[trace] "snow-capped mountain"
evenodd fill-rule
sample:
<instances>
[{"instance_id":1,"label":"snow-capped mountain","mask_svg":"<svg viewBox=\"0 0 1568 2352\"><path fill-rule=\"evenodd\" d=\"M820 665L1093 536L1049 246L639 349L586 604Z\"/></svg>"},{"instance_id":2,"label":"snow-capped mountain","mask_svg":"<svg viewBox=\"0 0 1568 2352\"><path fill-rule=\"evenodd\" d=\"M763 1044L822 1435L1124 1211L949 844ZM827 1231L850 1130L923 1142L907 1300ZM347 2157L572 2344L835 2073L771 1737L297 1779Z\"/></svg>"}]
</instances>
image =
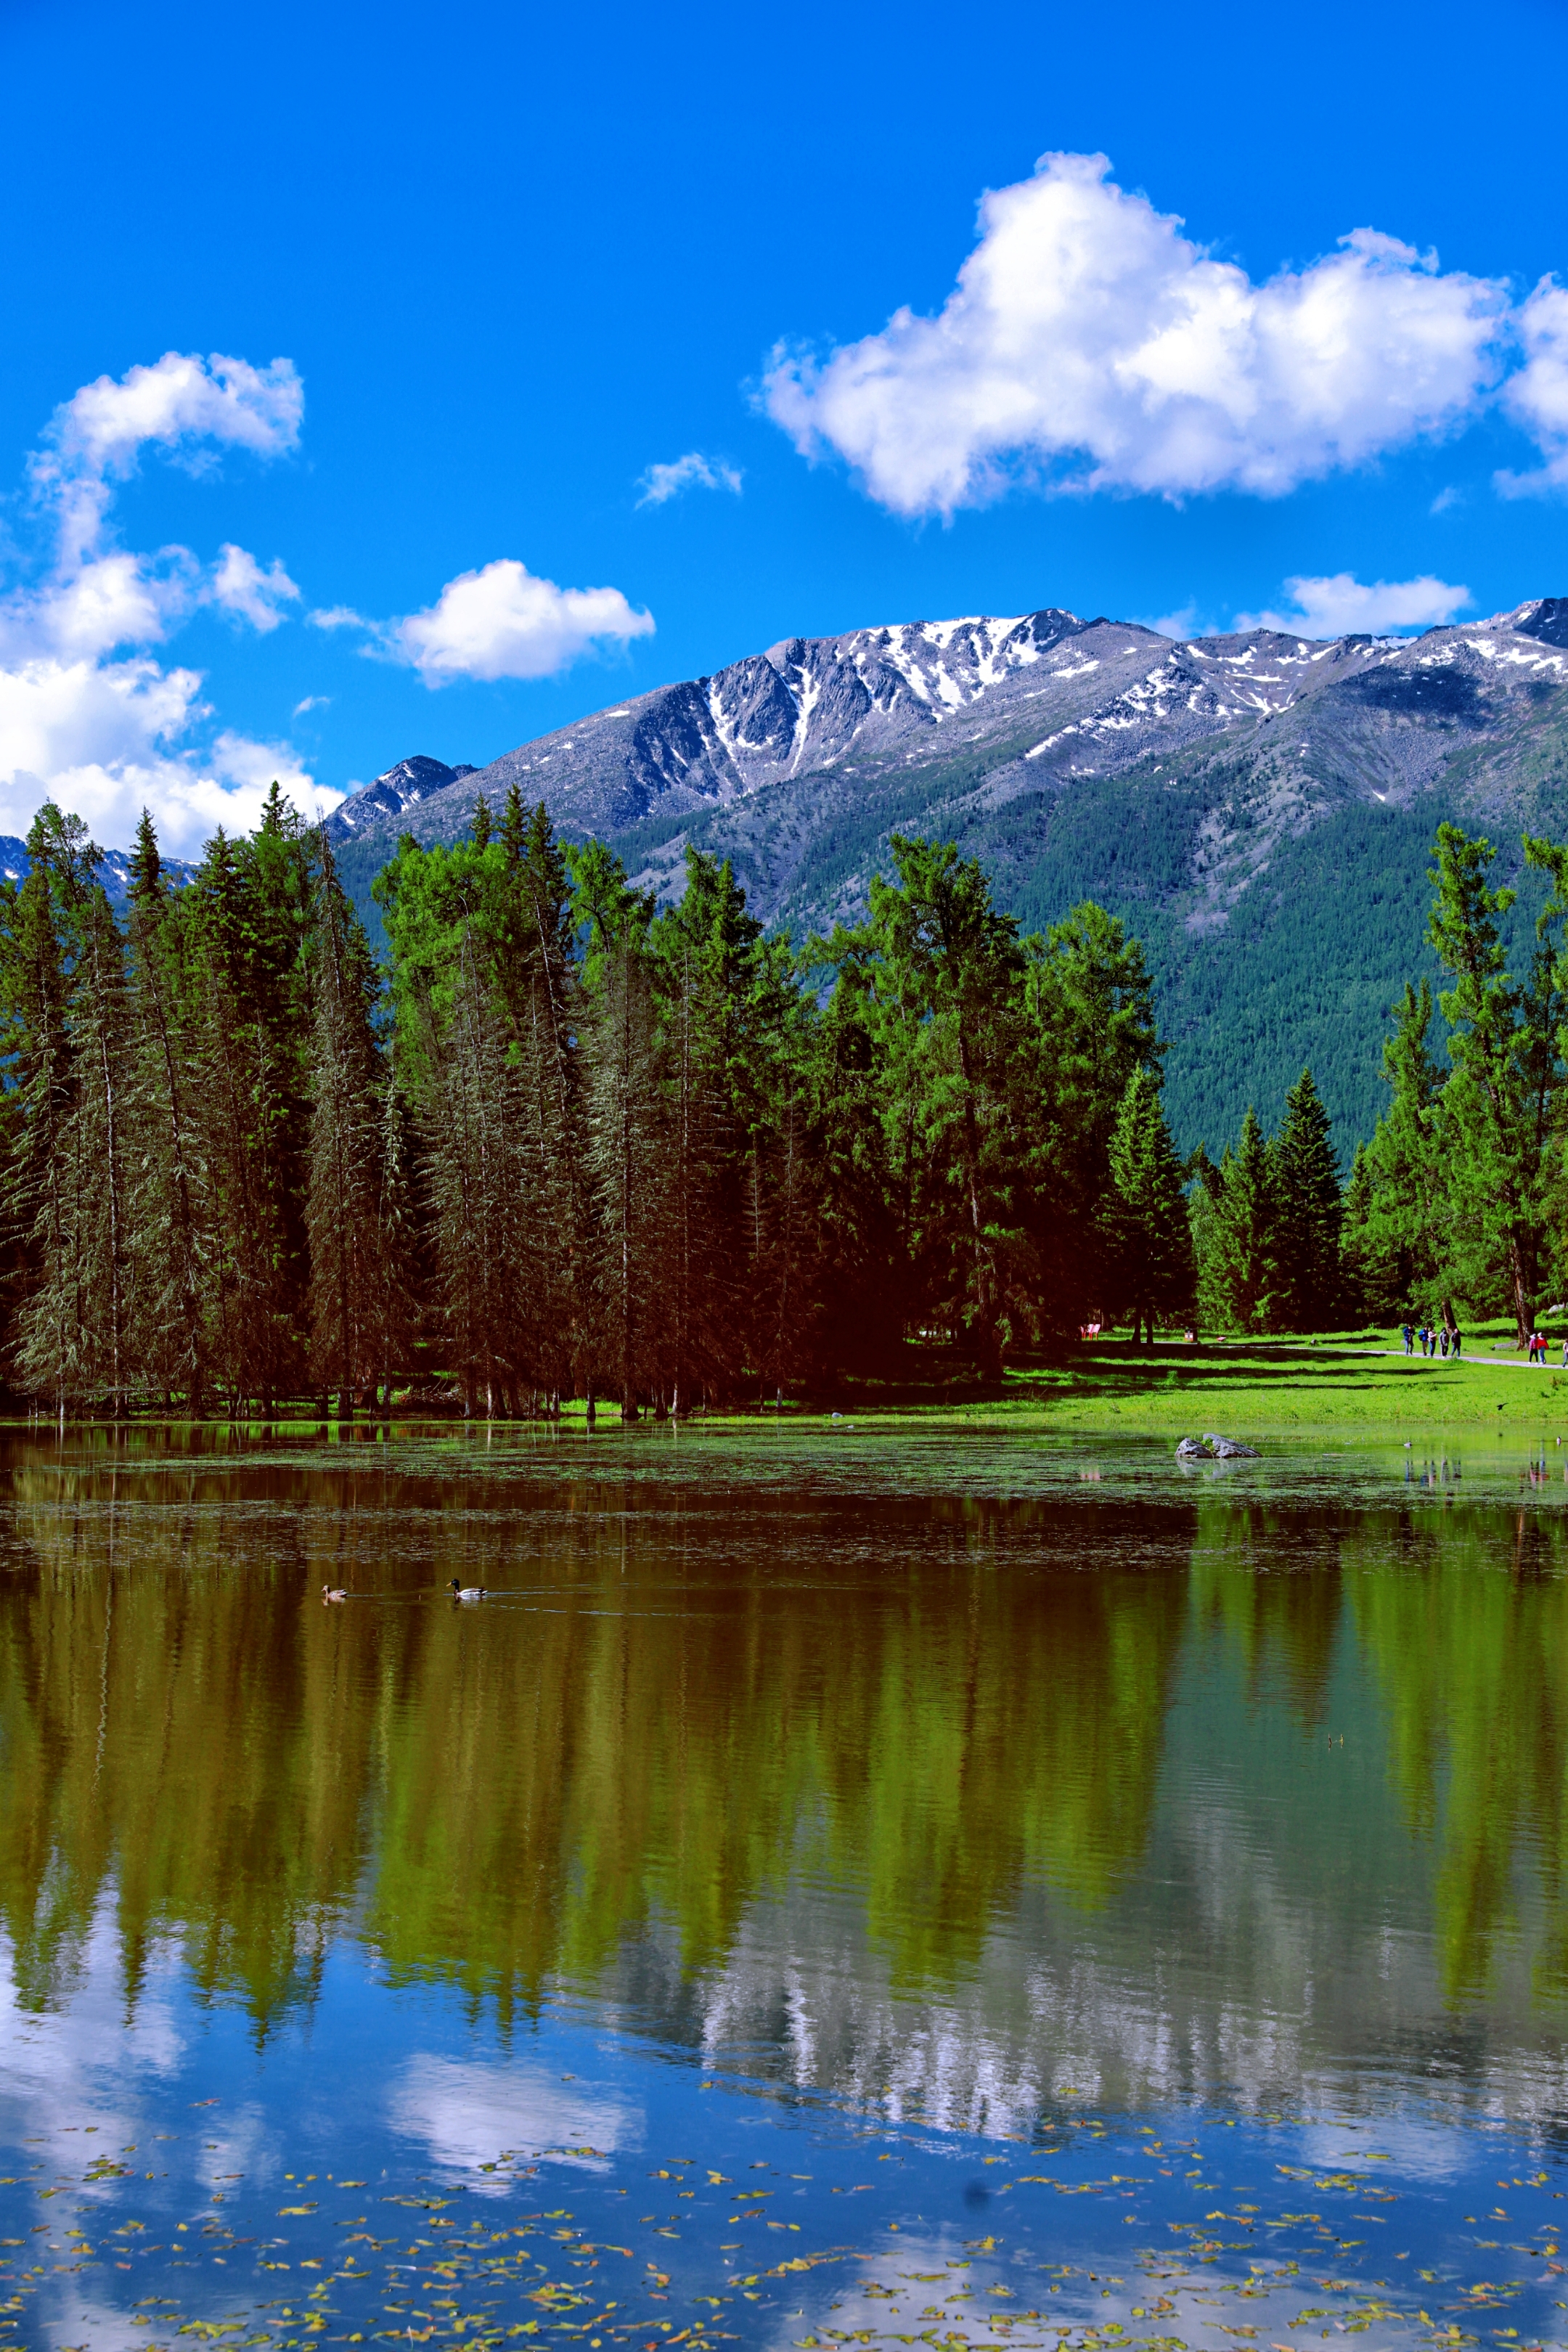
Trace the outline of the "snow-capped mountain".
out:
<instances>
[{"instance_id":1,"label":"snow-capped mountain","mask_svg":"<svg viewBox=\"0 0 1568 2352\"><path fill-rule=\"evenodd\" d=\"M970 752L986 755L992 790L1005 787L989 755L1026 763L1009 784L1019 790L1048 775L1104 774L1240 728L1254 729L1310 700L1336 733L1390 734L1403 718L1424 728L1488 727L1541 684L1562 677L1568 600L1544 600L1484 624L1433 631L1415 641L1350 636L1321 644L1265 630L1176 643L1142 627L1049 609L1016 618L974 617L857 630L836 638L787 640L705 677L661 688L522 745L479 772L422 758L404 761L336 812L329 826L341 838L382 832L416 805L439 798L415 832L442 836L467 823L480 791L495 810L515 782L526 801L544 800L559 824L615 835L652 820L691 815L807 779L861 778L861 797L878 773ZM1405 780L1431 771L1442 744L1380 748Z\"/></svg>"},{"instance_id":2,"label":"snow-capped mountain","mask_svg":"<svg viewBox=\"0 0 1568 2352\"><path fill-rule=\"evenodd\" d=\"M408 810L477 772L471 765L449 766L426 755L415 755L402 760L342 803L326 821L324 830L334 842L348 840L371 828L390 822Z\"/></svg>"},{"instance_id":3,"label":"snow-capped mountain","mask_svg":"<svg viewBox=\"0 0 1568 2352\"><path fill-rule=\"evenodd\" d=\"M1173 1045L1170 1101L1188 1140L1224 1134L1251 1097L1265 1110L1308 1060L1363 1133L1379 1103L1377 1044L1391 997L1429 954L1423 942L1432 830L1445 817L1486 830L1504 848L1498 878L1512 878L1522 829L1568 835L1568 599L1546 599L1405 640L1351 635L1322 643L1266 629L1174 641L1142 626L1049 607L1026 615L904 623L778 644L714 671L619 702L468 772L407 761L335 814L345 877L373 919L368 881L405 830L429 843L466 832L481 792L497 816L512 784L569 835L608 838L642 887L678 896L689 843L731 860L755 911L802 938L858 914L895 830L951 837L984 860L1003 904L1040 925L1092 895L1146 941Z\"/></svg>"}]
</instances>

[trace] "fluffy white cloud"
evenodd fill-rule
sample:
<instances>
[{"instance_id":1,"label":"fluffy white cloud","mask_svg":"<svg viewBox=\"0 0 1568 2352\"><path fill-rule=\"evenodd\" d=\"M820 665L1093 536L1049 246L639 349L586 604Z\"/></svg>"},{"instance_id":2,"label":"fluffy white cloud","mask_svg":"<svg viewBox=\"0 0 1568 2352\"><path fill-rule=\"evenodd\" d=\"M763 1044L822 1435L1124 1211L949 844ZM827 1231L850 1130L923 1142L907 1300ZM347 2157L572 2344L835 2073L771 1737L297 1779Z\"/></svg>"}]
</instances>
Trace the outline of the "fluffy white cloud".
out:
<instances>
[{"instance_id":1,"label":"fluffy white cloud","mask_svg":"<svg viewBox=\"0 0 1568 2352\"><path fill-rule=\"evenodd\" d=\"M722 488L739 496L743 486L741 469L692 450L673 461L655 463L647 469L639 483L638 506L658 506L690 488Z\"/></svg>"},{"instance_id":2,"label":"fluffy white cloud","mask_svg":"<svg viewBox=\"0 0 1568 2352\"><path fill-rule=\"evenodd\" d=\"M209 571L180 546L146 556L105 545L112 488L133 470L141 448L153 444L187 465L209 459L215 446L238 446L268 457L293 446L303 398L290 362L258 370L241 361L168 354L157 363L86 386L58 411L30 469L41 512L55 539L52 568L37 583L0 597L0 831L23 833L46 796L79 814L107 846L127 845L142 805L151 807L165 846L176 855L195 851L217 825L250 826L274 776L303 809L335 804L340 795L318 791L291 750L223 731L205 752L190 740L213 719L195 670L163 667L147 654L201 605L212 604L265 632L300 593L279 561L267 569L232 542Z\"/></svg>"},{"instance_id":3,"label":"fluffy white cloud","mask_svg":"<svg viewBox=\"0 0 1568 2352\"><path fill-rule=\"evenodd\" d=\"M216 353L205 362L198 355L169 352L153 365L135 365L119 381L106 375L81 388L56 412L30 468L37 490L58 510L62 561L78 562L97 543L115 483L132 473L142 446L153 443L189 466L208 464L214 447L238 446L271 457L295 446L303 412L303 389L292 362L279 357L264 369Z\"/></svg>"},{"instance_id":4,"label":"fluffy white cloud","mask_svg":"<svg viewBox=\"0 0 1568 2352\"><path fill-rule=\"evenodd\" d=\"M1140 616L1142 625L1159 634L1178 641L1185 641L1201 633L1195 602L1191 602L1178 610L1159 616L1143 619Z\"/></svg>"},{"instance_id":5,"label":"fluffy white cloud","mask_svg":"<svg viewBox=\"0 0 1568 2352\"><path fill-rule=\"evenodd\" d=\"M1321 640L1355 633L1379 635L1427 627L1452 620L1472 600L1468 587L1425 576L1405 581L1361 583L1349 572L1321 577L1294 576L1284 583L1291 604L1286 612L1237 616L1236 628L1265 627Z\"/></svg>"},{"instance_id":6,"label":"fluffy white cloud","mask_svg":"<svg viewBox=\"0 0 1568 2352\"><path fill-rule=\"evenodd\" d=\"M635 609L617 588L565 589L530 573L521 562L504 558L448 582L432 608L374 628L374 649L415 667L430 688L460 679L539 678L555 674L589 652L651 635L656 625L650 613ZM373 626L342 607L310 616L321 627Z\"/></svg>"},{"instance_id":7,"label":"fluffy white cloud","mask_svg":"<svg viewBox=\"0 0 1568 2352\"><path fill-rule=\"evenodd\" d=\"M1331 256L1255 284L1239 267L1214 259L1181 233L1182 223L1111 183L1105 156L1046 155L1031 180L986 194L980 207L980 238L935 319L901 309L883 329L821 361L778 350L762 388L764 406L806 455L835 451L857 468L871 496L899 514L943 513L986 499L1019 477L1057 486L1182 495L1232 488L1268 495L1462 423L1475 414L1500 372L1497 347L1510 308L1500 284L1453 272L1371 228L1353 231Z\"/></svg>"},{"instance_id":8,"label":"fluffy white cloud","mask_svg":"<svg viewBox=\"0 0 1568 2352\"><path fill-rule=\"evenodd\" d=\"M1496 485L1507 496L1568 488L1568 289L1549 277L1542 280L1517 313L1519 332L1526 364L1509 380L1504 395L1505 406L1542 447L1547 460L1543 467L1531 474L1500 473Z\"/></svg>"},{"instance_id":9,"label":"fluffy white cloud","mask_svg":"<svg viewBox=\"0 0 1568 2352\"><path fill-rule=\"evenodd\" d=\"M280 607L301 597L300 589L289 576L280 560L276 558L268 570L264 572L255 558L236 544L225 543L212 582L212 600L221 608L247 621L261 634L276 629L284 616Z\"/></svg>"},{"instance_id":10,"label":"fluffy white cloud","mask_svg":"<svg viewBox=\"0 0 1568 2352\"><path fill-rule=\"evenodd\" d=\"M50 797L84 818L97 839L110 846L129 845L142 805L152 809L163 845L174 855L193 855L221 823L231 831L253 827L274 776L302 812L336 805L341 795L318 788L288 745L259 744L232 731L222 732L205 757L181 748L182 738L212 714L200 698L200 675L143 657L110 663L40 658L14 668L0 667L0 833L24 835L41 803Z\"/></svg>"}]
</instances>

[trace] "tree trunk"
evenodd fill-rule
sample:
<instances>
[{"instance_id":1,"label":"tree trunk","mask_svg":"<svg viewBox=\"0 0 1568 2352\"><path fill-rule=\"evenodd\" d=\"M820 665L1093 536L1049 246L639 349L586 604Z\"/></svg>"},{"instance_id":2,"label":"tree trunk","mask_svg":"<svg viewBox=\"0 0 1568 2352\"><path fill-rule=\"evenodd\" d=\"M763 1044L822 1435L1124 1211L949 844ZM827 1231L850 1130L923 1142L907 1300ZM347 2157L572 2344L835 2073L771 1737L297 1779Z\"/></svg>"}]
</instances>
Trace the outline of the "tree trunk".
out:
<instances>
[{"instance_id":1,"label":"tree trunk","mask_svg":"<svg viewBox=\"0 0 1568 2352\"><path fill-rule=\"evenodd\" d=\"M1517 1234L1510 1234L1509 1247L1510 1276L1517 1330L1517 1345L1526 1347L1534 1327L1534 1313L1532 1291L1525 1261L1525 1255Z\"/></svg>"}]
</instances>

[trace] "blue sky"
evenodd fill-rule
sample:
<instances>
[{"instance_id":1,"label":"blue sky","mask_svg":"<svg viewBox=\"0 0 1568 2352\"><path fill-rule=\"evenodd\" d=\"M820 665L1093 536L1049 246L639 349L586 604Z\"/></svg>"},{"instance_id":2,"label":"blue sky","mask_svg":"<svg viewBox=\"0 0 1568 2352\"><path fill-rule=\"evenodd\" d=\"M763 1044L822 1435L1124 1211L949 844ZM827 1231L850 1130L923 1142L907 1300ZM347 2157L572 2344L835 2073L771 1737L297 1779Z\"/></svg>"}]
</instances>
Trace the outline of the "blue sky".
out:
<instances>
[{"instance_id":1,"label":"blue sky","mask_svg":"<svg viewBox=\"0 0 1568 2352\"><path fill-rule=\"evenodd\" d=\"M0 388L0 831L19 830L47 790L81 808L105 844L123 843L144 799L173 848L192 849L220 816L243 824L271 773L314 805L416 751L477 762L588 710L774 642L877 622L1061 605L1199 628L1272 612L1324 632L1487 614L1568 586L1568 294L1559 159L1568 19L1561 5L1283 20L1252 8L892 12L273 6L264 13L0 1L0 64L11 100L3 217L9 352Z\"/></svg>"}]
</instances>

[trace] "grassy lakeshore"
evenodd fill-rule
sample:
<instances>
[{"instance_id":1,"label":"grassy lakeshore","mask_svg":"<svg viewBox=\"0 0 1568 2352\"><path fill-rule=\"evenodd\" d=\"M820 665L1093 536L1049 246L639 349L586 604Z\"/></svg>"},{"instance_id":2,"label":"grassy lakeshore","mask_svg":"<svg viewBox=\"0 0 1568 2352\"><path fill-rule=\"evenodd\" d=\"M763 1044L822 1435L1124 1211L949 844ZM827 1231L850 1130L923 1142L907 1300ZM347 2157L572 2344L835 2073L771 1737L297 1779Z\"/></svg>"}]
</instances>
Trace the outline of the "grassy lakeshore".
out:
<instances>
[{"instance_id":1,"label":"grassy lakeshore","mask_svg":"<svg viewBox=\"0 0 1568 2352\"><path fill-rule=\"evenodd\" d=\"M1069 1367L1023 1373L1009 1381L1005 1401L967 1408L964 1417L1025 1414L1063 1430L1116 1428L1179 1434L1212 1429L1240 1436L1312 1428L1469 1427L1498 1429L1568 1423L1568 1376L1552 1367L1530 1368L1517 1350L1492 1352L1507 1328L1500 1325L1475 1334L1473 1352L1454 1362L1403 1357L1397 1332L1327 1335L1307 1339L1169 1343L1142 1351L1125 1342L1094 1343Z\"/></svg>"},{"instance_id":2,"label":"grassy lakeshore","mask_svg":"<svg viewBox=\"0 0 1568 2352\"><path fill-rule=\"evenodd\" d=\"M1214 1338L1192 1344L1163 1336L1148 1349L1113 1334L1076 1347L1065 1360L1009 1365L999 1386L977 1381L973 1365L954 1349L911 1347L899 1379L847 1382L830 1401L785 1401L784 1423L848 1417L864 1426L961 1426L1178 1437L1215 1432L1245 1440L1313 1433L1396 1437L1444 1430L1568 1436L1568 1373L1561 1370L1562 1324L1552 1338L1552 1362L1530 1367L1513 1343L1511 1325L1500 1320L1466 1332L1466 1354L1458 1361L1404 1357L1397 1330L1373 1329L1269 1339ZM459 1418L455 1397L442 1409L397 1398L389 1410L358 1412L349 1425L288 1405L263 1422L250 1413L195 1425L327 1434L328 1442L372 1433L379 1426L482 1429L499 1424ZM695 1425L740 1429L774 1421L771 1401L703 1412ZM561 1428L582 1430L586 1417L585 1399L563 1400ZM617 1403L598 1400L597 1425L607 1432L621 1425ZM105 1415L90 1413L71 1426L109 1428ZM10 1425L43 1428L53 1423L16 1415ZM658 1426L645 1412L641 1427Z\"/></svg>"},{"instance_id":3,"label":"grassy lakeshore","mask_svg":"<svg viewBox=\"0 0 1568 2352\"><path fill-rule=\"evenodd\" d=\"M1031 1424L1053 1430L1182 1435L1213 1430L1242 1438L1318 1430L1405 1432L1446 1426L1510 1431L1568 1427L1568 1376L1553 1364L1531 1368L1511 1343L1511 1326L1500 1321L1466 1333L1466 1353L1458 1362L1403 1357L1397 1330L1331 1333L1310 1338L1205 1340L1194 1345L1163 1339L1147 1349L1113 1336L1086 1344L1066 1364L1009 1370L1002 1391L981 1395L956 1383L947 1395L881 1400L870 1385L856 1393L851 1408L858 1417L951 1417L971 1424Z\"/></svg>"}]
</instances>

